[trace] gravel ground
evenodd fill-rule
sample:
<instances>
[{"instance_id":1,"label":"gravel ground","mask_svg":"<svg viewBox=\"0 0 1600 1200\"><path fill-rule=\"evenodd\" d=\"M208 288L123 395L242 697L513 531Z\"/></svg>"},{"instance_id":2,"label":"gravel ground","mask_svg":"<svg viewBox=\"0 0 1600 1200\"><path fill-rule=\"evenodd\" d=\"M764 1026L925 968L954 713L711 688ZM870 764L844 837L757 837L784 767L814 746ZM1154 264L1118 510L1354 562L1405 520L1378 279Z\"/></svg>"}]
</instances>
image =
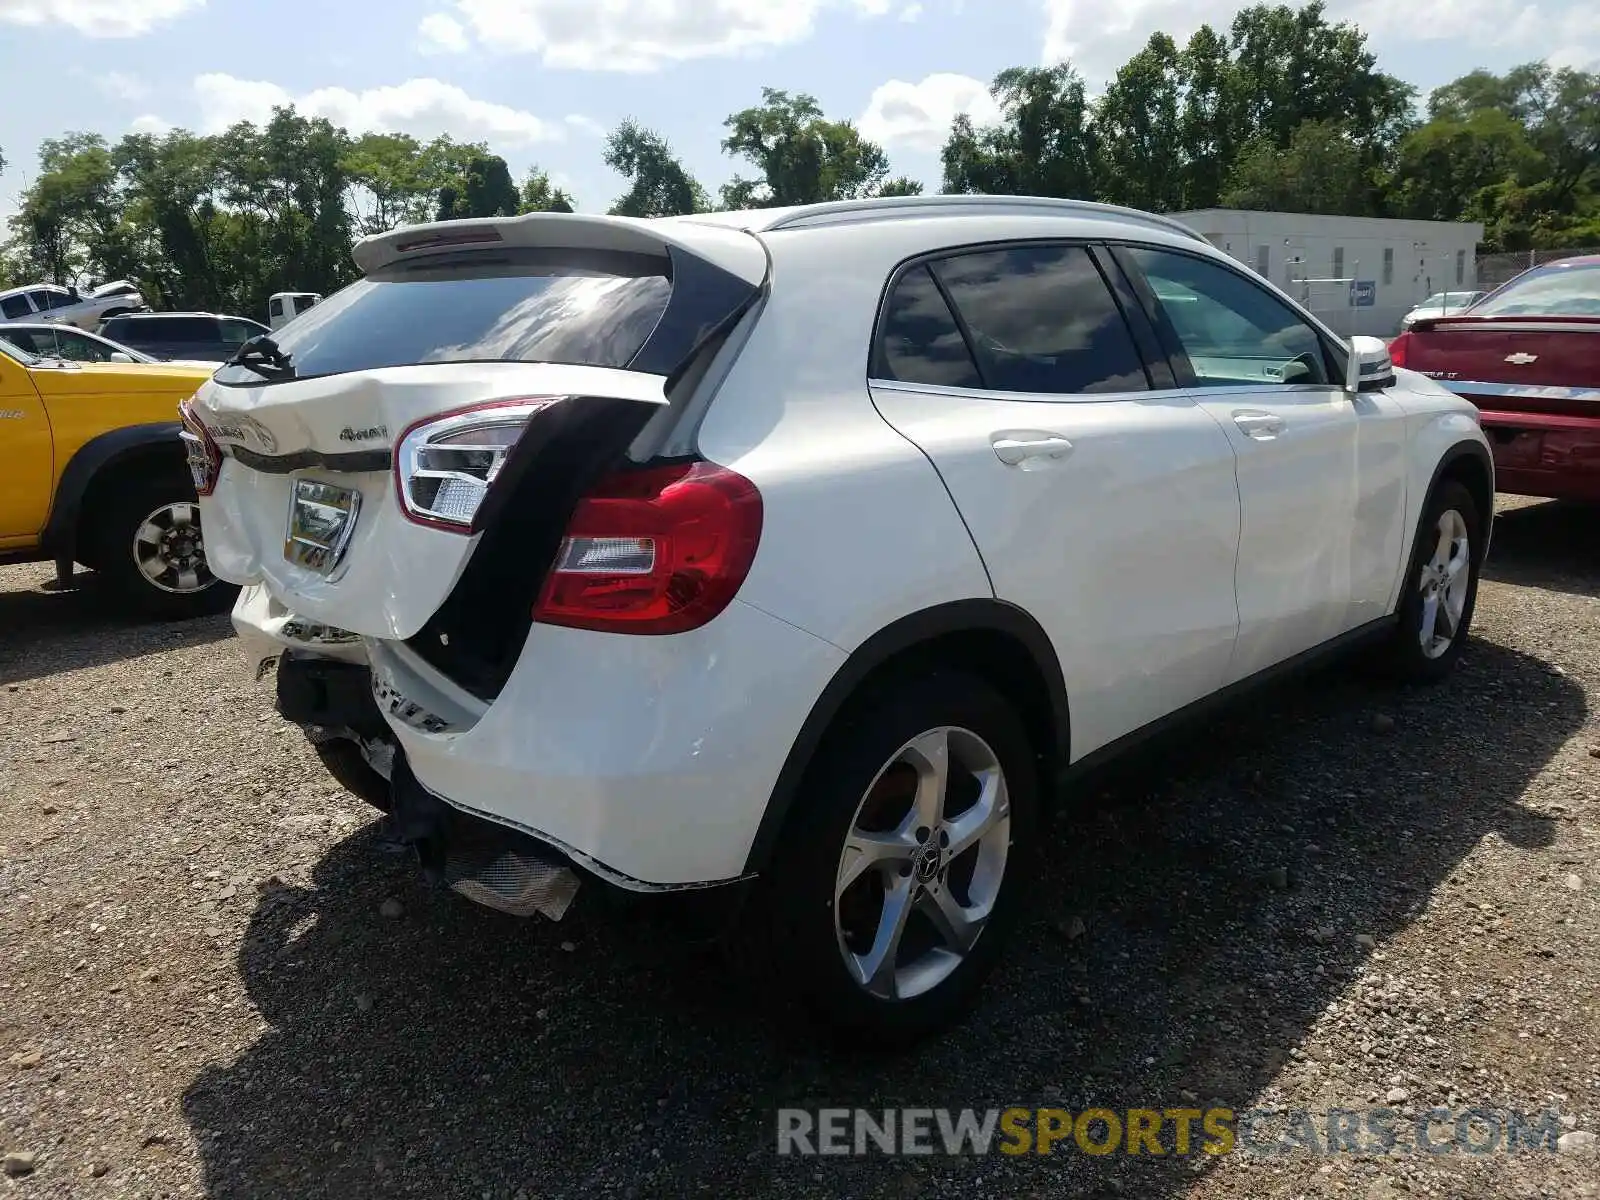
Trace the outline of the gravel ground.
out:
<instances>
[{"instance_id":1,"label":"gravel ground","mask_svg":"<svg viewBox=\"0 0 1600 1200\"><path fill-rule=\"evenodd\" d=\"M1600 1130L1600 738L1589 710L1600 692L1600 547L1592 512L1506 503L1463 670L1442 688L1396 693L1337 669L1289 686L1097 783L1051 830L1037 909L971 1022L901 1058L841 1058L703 953L640 922L579 911L567 923L519 922L425 888L361 803L338 791L244 668L225 620L139 628L118 621L85 592L49 593L44 567L0 570L0 1149L10 1157L0 1188L41 1197L290 1197L827 1196L1446 1197L1600 1197L1600 1157L1564 1154L1316 1155L778 1158L773 1135L779 1106L1127 1106L1336 1107L1558 1109L1569 1146Z\"/></svg>"}]
</instances>

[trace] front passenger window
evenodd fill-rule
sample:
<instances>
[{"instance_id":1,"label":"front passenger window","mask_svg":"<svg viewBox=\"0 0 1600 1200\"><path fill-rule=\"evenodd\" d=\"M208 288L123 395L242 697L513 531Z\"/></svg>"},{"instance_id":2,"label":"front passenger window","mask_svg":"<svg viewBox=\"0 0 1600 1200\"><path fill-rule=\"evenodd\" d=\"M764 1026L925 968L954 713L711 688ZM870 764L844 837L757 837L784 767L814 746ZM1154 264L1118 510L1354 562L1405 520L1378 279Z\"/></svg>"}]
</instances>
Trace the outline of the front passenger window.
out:
<instances>
[{"instance_id":1,"label":"front passenger window","mask_svg":"<svg viewBox=\"0 0 1600 1200\"><path fill-rule=\"evenodd\" d=\"M1178 347L1189 360L1198 386L1330 384L1330 376L1321 338L1301 317L1272 294L1227 267L1193 256L1140 246L1126 251L1145 277L1154 296L1157 311L1152 315L1164 340Z\"/></svg>"}]
</instances>

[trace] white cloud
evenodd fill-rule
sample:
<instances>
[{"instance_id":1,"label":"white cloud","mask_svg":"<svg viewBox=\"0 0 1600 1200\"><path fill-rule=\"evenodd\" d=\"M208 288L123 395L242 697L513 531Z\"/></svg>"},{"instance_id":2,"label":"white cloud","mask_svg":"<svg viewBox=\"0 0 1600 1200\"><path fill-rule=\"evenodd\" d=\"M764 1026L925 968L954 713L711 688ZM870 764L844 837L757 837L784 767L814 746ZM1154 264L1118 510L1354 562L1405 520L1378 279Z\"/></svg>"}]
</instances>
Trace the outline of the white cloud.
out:
<instances>
[{"instance_id":1,"label":"white cloud","mask_svg":"<svg viewBox=\"0 0 1600 1200\"><path fill-rule=\"evenodd\" d=\"M433 13L423 18L418 27L418 48L423 54L463 53L470 47L465 29L455 18L443 13Z\"/></svg>"},{"instance_id":2,"label":"white cloud","mask_svg":"<svg viewBox=\"0 0 1600 1200\"><path fill-rule=\"evenodd\" d=\"M497 52L537 54L546 65L563 68L638 72L654 70L677 61L751 53L807 39L823 9L836 9L870 17L888 14L892 0L455 0L457 8L483 48Z\"/></svg>"},{"instance_id":3,"label":"white cloud","mask_svg":"<svg viewBox=\"0 0 1600 1200\"><path fill-rule=\"evenodd\" d=\"M91 37L110 38L136 37L205 4L206 0L0 0L0 22L36 27L52 23L64 24L81 34Z\"/></svg>"},{"instance_id":4,"label":"white cloud","mask_svg":"<svg viewBox=\"0 0 1600 1200\"><path fill-rule=\"evenodd\" d=\"M142 80L125 72L112 71L94 77L96 86L110 98L132 103L144 99L150 94L150 87Z\"/></svg>"},{"instance_id":5,"label":"white cloud","mask_svg":"<svg viewBox=\"0 0 1600 1200\"><path fill-rule=\"evenodd\" d=\"M352 132L402 132L426 138L442 134L469 141L486 140L498 147L512 147L564 138L563 122L543 119L523 110L474 98L460 88L433 78L416 78L397 85L355 92L335 86L296 95L275 83L240 79L224 74L206 74L193 81L206 132L217 132L242 119L259 124L270 120L273 107L293 105L302 115L324 117Z\"/></svg>"},{"instance_id":6,"label":"white cloud","mask_svg":"<svg viewBox=\"0 0 1600 1200\"><path fill-rule=\"evenodd\" d=\"M1327 20L1354 22L1366 32L1391 69L1408 76L1407 59L1415 60L1419 42L1452 40L1474 48L1503 50L1529 57L1581 62L1600 53L1600 7L1588 0L1419 0L1407 5L1395 5L1392 0L1329 0ZM1209 24L1225 36L1235 14L1249 4L1243 0L1041 0L1046 22L1042 59L1047 65L1069 59L1094 87L1102 84L1158 30L1169 33L1180 47L1201 24Z\"/></svg>"},{"instance_id":7,"label":"white cloud","mask_svg":"<svg viewBox=\"0 0 1600 1200\"><path fill-rule=\"evenodd\" d=\"M563 119L567 125L580 132L591 136L604 137L608 131L602 123L590 117L580 114L568 114Z\"/></svg>"},{"instance_id":8,"label":"white cloud","mask_svg":"<svg viewBox=\"0 0 1600 1200\"><path fill-rule=\"evenodd\" d=\"M918 150L937 151L948 136L951 123L958 114L968 114L979 126L997 121L1000 116L998 107L983 82L965 75L937 72L914 84L899 80L887 81L874 91L858 124L863 135L887 147L899 145Z\"/></svg>"},{"instance_id":9,"label":"white cloud","mask_svg":"<svg viewBox=\"0 0 1600 1200\"><path fill-rule=\"evenodd\" d=\"M919 3L910 3L903 8L899 14L899 20L907 23L916 21L923 15L923 6Z\"/></svg>"},{"instance_id":10,"label":"white cloud","mask_svg":"<svg viewBox=\"0 0 1600 1200\"><path fill-rule=\"evenodd\" d=\"M174 127L162 118L153 114L143 114L132 121L129 127L131 133L162 135L170 131Z\"/></svg>"}]
</instances>

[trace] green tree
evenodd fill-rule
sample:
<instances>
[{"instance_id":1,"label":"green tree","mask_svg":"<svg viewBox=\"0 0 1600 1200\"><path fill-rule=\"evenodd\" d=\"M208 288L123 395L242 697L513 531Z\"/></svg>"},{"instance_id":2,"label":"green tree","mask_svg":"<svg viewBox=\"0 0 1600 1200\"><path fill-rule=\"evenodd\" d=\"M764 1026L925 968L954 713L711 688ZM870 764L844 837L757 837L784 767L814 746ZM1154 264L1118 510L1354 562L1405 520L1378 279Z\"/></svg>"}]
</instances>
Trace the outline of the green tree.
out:
<instances>
[{"instance_id":1,"label":"green tree","mask_svg":"<svg viewBox=\"0 0 1600 1200\"><path fill-rule=\"evenodd\" d=\"M745 158L762 172L758 179L736 177L722 188L723 205L730 209L792 205L871 196L889 173L888 159L881 148L862 137L852 122L827 120L814 97L764 87L762 104L731 115L724 124L729 131L721 146L726 154Z\"/></svg>"},{"instance_id":2,"label":"green tree","mask_svg":"<svg viewBox=\"0 0 1600 1200\"><path fill-rule=\"evenodd\" d=\"M354 140L347 149L342 164L348 180L346 199L354 230L360 235L381 233L402 224L430 221L442 181L439 163L453 145L449 138L441 138L428 148L409 135L368 133Z\"/></svg>"},{"instance_id":3,"label":"green tree","mask_svg":"<svg viewBox=\"0 0 1600 1200\"><path fill-rule=\"evenodd\" d=\"M516 215L521 203L521 197L504 159L497 155L485 153L475 156L469 163L459 185L455 185L456 197L451 215L454 219Z\"/></svg>"},{"instance_id":4,"label":"green tree","mask_svg":"<svg viewBox=\"0 0 1600 1200\"><path fill-rule=\"evenodd\" d=\"M1532 147L1524 126L1502 108L1484 108L1457 116L1437 117L1408 135L1401 143L1390 189L1390 206L1397 216L1434 220L1490 217L1503 197L1496 190L1508 182L1523 188L1536 182L1546 173L1546 158Z\"/></svg>"},{"instance_id":5,"label":"green tree","mask_svg":"<svg viewBox=\"0 0 1600 1200\"><path fill-rule=\"evenodd\" d=\"M607 138L603 158L607 166L630 180L629 190L609 209L613 215L648 217L676 215L705 211L710 205L705 191L673 153L667 140L629 118L623 121Z\"/></svg>"},{"instance_id":6,"label":"green tree","mask_svg":"<svg viewBox=\"0 0 1600 1200\"><path fill-rule=\"evenodd\" d=\"M1222 204L1235 208L1348 215L1369 215L1370 190L1363 173L1361 149L1342 126L1332 122L1307 120L1291 134L1288 146L1280 149L1265 135L1245 148L1235 163Z\"/></svg>"},{"instance_id":7,"label":"green tree","mask_svg":"<svg viewBox=\"0 0 1600 1200\"><path fill-rule=\"evenodd\" d=\"M1184 160L1180 115L1183 83L1179 51L1170 37L1159 32L1118 72L1094 108L1095 143L1098 151L1097 190L1101 199L1159 212L1181 208L1184 200L1184 172L1174 168Z\"/></svg>"},{"instance_id":8,"label":"green tree","mask_svg":"<svg viewBox=\"0 0 1600 1200\"><path fill-rule=\"evenodd\" d=\"M1095 180L1095 143L1083 79L1068 63L1046 68L1012 68L998 74L989 89L1003 112L1000 124L979 130L964 113L956 118L942 153L946 193L1018 194L1090 199L1097 195Z\"/></svg>"},{"instance_id":9,"label":"green tree","mask_svg":"<svg viewBox=\"0 0 1600 1200\"><path fill-rule=\"evenodd\" d=\"M576 210L572 197L562 189L553 186L546 172L535 167L530 169L521 187L518 211L522 213L541 212L571 213Z\"/></svg>"},{"instance_id":10,"label":"green tree","mask_svg":"<svg viewBox=\"0 0 1600 1200\"><path fill-rule=\"evenodd\" d=\"M1363 151L1380 154L1392 148L1408 128L1415 90L1395 77L1376 71L1376 57L1367 49L1365 33L1350 23L1329 24L1322 0L1314 0L1302 7L1258 5L1239 11L1231 26L1232 68L1229 79L1232 115L1243 122L1246 141L1267 137L1274 145L1285 149L1306 120L1341 124Z\"/></svg>"},{"instance_id":11,"label":"green tree","mask_svg":"<svg viewBox=\"0 0 1600 1200\"><path fill-rule=\"evenodd\" d=\"M140 281L143 292L164 307L212 309L222 306L217 266L214 260L212 237L218 214L218 172L215 141L177 129L160 138L153 135L128 135L112 151L124 186L126 217L144 268L130 276Z\"/></svg>"},{"instance_id":12,"label":"green tree","mask_svg":"<svg viewBox=\"0 0 1600 1200\"><path fill-rule=\"evenodd\" d=\"M504 159L479 147L466 162L463 169L442 179L438 191L437 220L445 220L516 215L521 206L522 199Z\"/></svg>"},{"instance_id":13,"label":"green tree","mask_svg":"<svg viewBox=\"0 0 1600 1200\"><path fill-rule=\"evenodd\" d=\"M876 189L876 195L882 197L911 196L921 195L924 190L923 184L919 181L904 176L900 176L886 181Z\"/></svg>"},{"instance_id":14,"label":"green tree","mask_svg":"<svg viewBox=\"0 0 1600 1200\"><path fill-rule=\"evenodd\" d=\"M1194 33L1179 56L1177 67L1182 95L1178 121L1180 156L1173 166L1181 179L1182 207L1192 209L1209 208L1219 204L1224 186L1245 134L1234 108L1238 90L1231 86L1232 63L1225 38L1207 24Z\"/></svg>"}]
</instances>

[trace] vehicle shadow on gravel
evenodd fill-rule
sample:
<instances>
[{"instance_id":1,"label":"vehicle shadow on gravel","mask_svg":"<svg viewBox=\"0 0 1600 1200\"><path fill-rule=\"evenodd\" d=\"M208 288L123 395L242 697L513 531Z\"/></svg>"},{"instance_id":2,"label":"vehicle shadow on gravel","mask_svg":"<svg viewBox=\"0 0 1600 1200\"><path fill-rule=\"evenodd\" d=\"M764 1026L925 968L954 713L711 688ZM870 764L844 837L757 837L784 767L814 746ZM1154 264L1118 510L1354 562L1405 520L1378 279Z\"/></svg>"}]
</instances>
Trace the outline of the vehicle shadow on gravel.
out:
<instances>
[{"instance_id":1,"label":"vehicle shadow on gravel","mask_svg":"<svg viewBox=\"0 0 1600 1200\"><path fill-rule=\"evenodd\" d=\"M944 1038L897 1057L833 1053L780 1002L739 984L721 964L636 924L579 915L564 923L518 922L421 888L402 857L381 854L376 823L340 843L316 867L311 887L269 891L255 909L238 963L249 994L269 1027L236 1061L206 1068L185 1092L184 1109L200 1143L209 1194L218 1197L539 1197L1107 1195L1178 1197L1206 1166L1197 1159L1112 1156L781 1158L774 1151L778 1107L1178 1107L1214 1099L1249 1108L1373 949L1410 922L1486 836L1532 850L1553 842L1551 820L1519 805L1524 788L1586 717L1582 690L1535 659L1490 644L1472 643L1459 674L1441 688L1392 692L1334 671L1283 688L1087 787L1046 838L1035 911L973 1018ZM396 920L377 911L391 894L405 904Z\"/></svg>"},{"instance_id":2,"label":"vehicle shadow on gravel","mask_svg":"<svg viewBox=\"0 0 1600 1200\"><path fill-rule=\"evenodd\" d=\"M233 636L228 615L173 622L151 622L129 612L117 599L94 586L92 577L80 577L76 587L56 592L40 586L29 590L0 590L0 685L18 683L63 672L91 668L159 652L196 646Z\"/></svg>"},{"instance_id":3,"label":"vehicle shadow on gravel","mask_svg":"<svg viewBox=\"0 0 1600 1200\"><path fill-rule=\"evenodd\" d=\"M1503 510L1496 515L1489 558L1484 567L1484 577L1499 582L1593 597L1600 596L1600 505L1547 502Z\"/></svg>"}]
</instances>

